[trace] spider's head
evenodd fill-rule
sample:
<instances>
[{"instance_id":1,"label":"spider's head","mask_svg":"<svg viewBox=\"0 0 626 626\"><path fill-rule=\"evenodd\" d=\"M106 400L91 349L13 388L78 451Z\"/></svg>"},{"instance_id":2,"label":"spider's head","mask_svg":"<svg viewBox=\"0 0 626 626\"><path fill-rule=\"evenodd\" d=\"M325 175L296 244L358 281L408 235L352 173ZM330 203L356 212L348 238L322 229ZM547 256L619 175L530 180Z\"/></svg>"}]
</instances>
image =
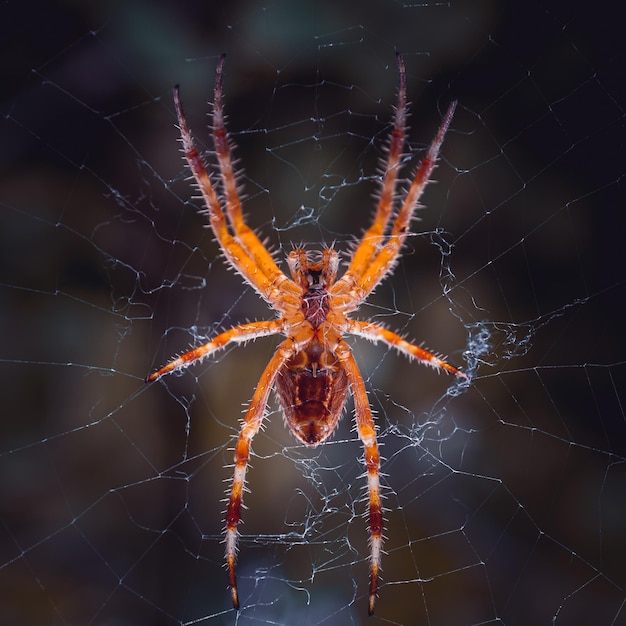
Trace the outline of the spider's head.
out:
<instances>
[{"instance_id":1,"label":"spider's head","mask_svg":"<svg viewBox=\"0 0 626 626\"><path fill-rule=\"evenodd\" d=\"M330 248L323 251L316 251L308 252L302 248L291 251L287 259L288 265L293 279L304 291L317 290L326 290L333 284L336 278L339 262L338 254L335 250Z\"/></svg>"}]
</instances>

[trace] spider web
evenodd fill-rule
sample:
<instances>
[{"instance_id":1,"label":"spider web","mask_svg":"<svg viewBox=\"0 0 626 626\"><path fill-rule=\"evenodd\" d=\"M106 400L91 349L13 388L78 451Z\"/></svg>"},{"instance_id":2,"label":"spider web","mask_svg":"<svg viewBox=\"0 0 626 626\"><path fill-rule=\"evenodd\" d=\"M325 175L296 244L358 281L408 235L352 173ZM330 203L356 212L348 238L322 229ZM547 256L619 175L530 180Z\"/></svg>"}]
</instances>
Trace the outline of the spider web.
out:
<instances>
[{"instance_id":1,"label":"spider web","mask_svg":"<svg viewBox=\"0 0 626 626\"><path fill-rule=\"evenodd\" d=\"M5 3L3 19L2 178L0 193L2 431L0 451L0 595L5 622L15 624L429 624L626 624L624 342L624 158L625 134L624 52L617 13L581 2L388 2L351 7L329 2L238 3L212 8L209 3ZM178 82L194 136L208 150L207 112L218 54L226 51L225 104L242 169L248 219L281 259L301 240L312 249L334 243L345 256L369 220L397 85L394 50L402 50L407 66L412 166L416 165L451 99L460 101L435 177L398 268L360 312L443 354L474 376L468 389L385 349L352 341L376 416L383 460L386 531L383 580L375 618L367 619L368 544L362 451L348 410L330 443L307 450L287 432L274 402L269 405L266 427L254 440L238 566L242 612L232 611L223 564L222 524L238 421L277 342L267 339L225 352L159 384L145 386L143 378L166 360L226 326L272 315L251 289L226 270L210 233L203 226L177 143L170 87Z\"/></svg>"}]
</instances>

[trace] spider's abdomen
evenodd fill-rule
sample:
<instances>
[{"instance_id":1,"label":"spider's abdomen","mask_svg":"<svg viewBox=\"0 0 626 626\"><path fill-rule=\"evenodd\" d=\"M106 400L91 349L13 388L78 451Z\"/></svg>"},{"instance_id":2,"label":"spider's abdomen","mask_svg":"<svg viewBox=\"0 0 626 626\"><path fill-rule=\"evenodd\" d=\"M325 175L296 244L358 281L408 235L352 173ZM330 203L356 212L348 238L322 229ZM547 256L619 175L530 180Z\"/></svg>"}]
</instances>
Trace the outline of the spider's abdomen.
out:
<instances>
[{"instance_id":1,"label":"spider's abdomen","mask_svg":"<svg viewBox=\"0 0 626 626\"><path fill-rule=\"evenodd\" d=\"M319 343L312 343L307 349L295 355L280 371L276 380L276 389L286 423L297 438L307 445L314 446L324 441L334 430L341 414L346 399L348 388L347 376L343 367L332 353L322 348Z\"/></svg>"}]
</instances>

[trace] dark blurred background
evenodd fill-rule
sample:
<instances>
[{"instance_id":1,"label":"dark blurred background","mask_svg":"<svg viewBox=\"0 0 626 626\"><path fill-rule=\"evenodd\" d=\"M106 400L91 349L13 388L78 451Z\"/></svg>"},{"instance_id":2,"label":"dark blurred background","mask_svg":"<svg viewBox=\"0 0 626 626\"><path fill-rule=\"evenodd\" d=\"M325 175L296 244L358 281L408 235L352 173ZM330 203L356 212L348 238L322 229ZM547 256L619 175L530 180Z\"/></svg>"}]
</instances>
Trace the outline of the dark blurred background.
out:
<instances>
[{"instance_id":1,"label":"dark blurred background","mask_svg":"<svg viewBox=\"0 0 626 626\"><path fill-rule=\"evenodd\" d=\"M624 280L625 58L619 9L581 2L490 2L295 2L5 2L1 10L0 223L0 358L3 417L0 421L0 599L5 622L13 624L373 624L624 624L625 550ZM162 383L144 386L144 375L221 328L271 315L265 304L226 267L202 218L180 154L170 89L179 83L190 125L202 149L211 149L207 122L217 57L226 51L225 100L250 221L281 258L303 240L313 248L334 243L344 254L369 221L397 86L396 51L404 53L411 110L409 139L415 167L451 99L460 100L440 163L400 265L361 313L440 353L475 376L469 389L447 392L455 382L377 346L351 342L367 383L385 461L386 553L376 618L366 618L368 555L361 448L348 411L331 443L310 451L295 443L272 401L266 428L254 441L238 572L243 612L232 612L223 565L223 500L239 418L277 341L267 339L228 351Z\"/></svg>"}]
</instances>

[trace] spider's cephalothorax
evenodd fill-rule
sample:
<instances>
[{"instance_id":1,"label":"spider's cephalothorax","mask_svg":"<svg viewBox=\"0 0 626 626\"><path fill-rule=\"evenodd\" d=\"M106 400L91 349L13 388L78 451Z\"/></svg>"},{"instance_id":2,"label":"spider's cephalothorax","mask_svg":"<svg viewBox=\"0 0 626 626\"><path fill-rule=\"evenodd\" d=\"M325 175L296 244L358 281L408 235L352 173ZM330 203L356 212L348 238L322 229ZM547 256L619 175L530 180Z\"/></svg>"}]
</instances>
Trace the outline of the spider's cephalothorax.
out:
<instances>
[{"instance_id":1,"label":"spider's cephalothorax","mask_svg":"<svg viewBox=\"0 0 626 626\"><path fill-rule=\"evenodd\" d=\"M438 356L405 340L377 323L349 318L381 281L392 271L407 235L420 198L432 172L455 108L454 102L450 105L436 135L396 210L395 194L405 138L406 104L405 72L402 57L398 54L399 83L398 100L374 220L354 250L345 273L337 280L338 254L331 248L315 255L302 249L293 250L287 258L291 279L281 271L266 248L244 220L234 172L230 143L225 129L222 98L223 55L217 66L213 118L213 138L219 170L220 194L216 189L194 145L176 89L174 97L184 154L206 205L203 211L228 262L278 312L275 319L238 325L173 360L146 378L150 381L195 362L234 342L242 343L252 339L277 334L285 336L262 374L241 426L234 453L235 469L226 517L226 559L233 606L238 609L239 603L235 569L238 527L251 442L261 426L270 391L276 389L286 423L297 438L310 447L320 444L334 432L350 389L353 394L357 432L363 444L369 497L370 573L368 612L373 613L377 591L382 544L383 523L379 479L380 460L374 422L364 382L352 353L343 336L350 333L375 342L381 341L410 358L465 379L465 374Z\"/></svg>"}]
</instances>

